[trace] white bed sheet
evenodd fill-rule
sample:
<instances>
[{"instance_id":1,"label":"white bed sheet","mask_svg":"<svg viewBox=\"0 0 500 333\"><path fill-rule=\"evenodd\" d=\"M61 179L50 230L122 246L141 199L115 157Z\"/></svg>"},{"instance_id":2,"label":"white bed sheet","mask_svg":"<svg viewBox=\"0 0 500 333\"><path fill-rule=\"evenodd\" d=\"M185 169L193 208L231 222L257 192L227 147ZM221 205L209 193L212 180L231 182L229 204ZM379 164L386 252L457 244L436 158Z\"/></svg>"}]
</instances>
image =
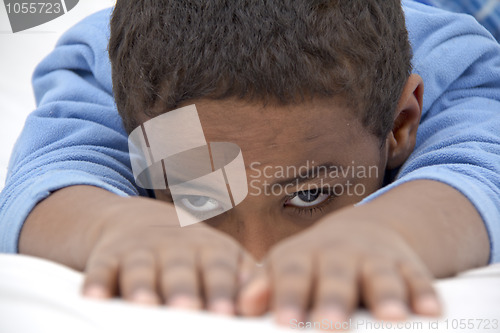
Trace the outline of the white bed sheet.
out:
<instances>
[{"instance_id":1,"label":"white bed sheet","mask_svg":"<svg viewBox=\"0 0 500 333\"><path fill-rule=\"evenodd\" d=\"M80 291L83 275L58 264L35 258L19 255L0 255L0 332L139 332L250 332L269 332L290 331L297 327L298 323L292 321L288 327L282 328L273 323L271 316L247 319L222 317L202 312L189 312L163 307L145 307L129 304L119 300L105 301L92 301L81 297ZM444 315L440 318L412 317L409 321L402 323L375 322L366 311L358 310L345 325L356 332L433 332L437 333L450 332L500 332L500 264L465 273L455 278L436 281L435 286L444 306ZM317 326L329 327L330 323L317 322Z\"/></svg>"}]
</instances>

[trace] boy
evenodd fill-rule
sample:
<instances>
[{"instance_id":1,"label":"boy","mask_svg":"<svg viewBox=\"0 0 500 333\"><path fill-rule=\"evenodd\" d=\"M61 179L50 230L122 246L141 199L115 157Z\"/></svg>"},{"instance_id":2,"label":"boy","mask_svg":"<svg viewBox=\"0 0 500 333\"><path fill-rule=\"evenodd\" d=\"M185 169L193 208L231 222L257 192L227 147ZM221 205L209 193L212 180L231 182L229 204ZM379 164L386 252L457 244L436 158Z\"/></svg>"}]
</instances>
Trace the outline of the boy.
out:
<instances>
[{"instance_id":1,"label":"boy","mask_svg":"<svg viewBox=\"0 0 500 333\"><path fill-rule=\"evenodd\" d=\"M41 107L28 121L26 130L43 122L53 131L45 132L37 147L19 145L10 184L35 177L33 197L25 200L26 190L4 195L2 211L13 211L26 200L32 205L44 198L34 209L18 208L26 218L19 241L19 251L49 258L86 272L85 294L96 297L108 297L117 293L132 301L195 308L205 307L218 313L260 315L271 305L280 324L302 319L310 309L314 319L344 320L361 300L379 319L402 320L410 309L418 314L436 315L441 311L431 286L431 277L447 276L498 259L499 159L498 45L478 27L450 14L406 2L408 25L413 28L414 62L430 88L424 103L422 78L410 72L411 54L399 1L329 1L239 2L163 2L119 1L114 11L109 46L115 96L127 133L157 116L185 106L196 105L207 142L231 142L240 146L249 178L258 180L256 187L264 190L264 180L285 185L300 180L292 192L279 195L248 195L240 205L203 223L181 229L174 206L145 198L123 198L114 194L148 194L135 186L127 161L126 136L112 105L108 64L103 53L107 39L91 35L103 26L94 22L73 30L55 51L64 60L68 47L76 47L85 61L76 61L68 71L49 62L39 68L37 85L49 92L61 78L67 85L63 90L36 96L54 118L48 118ZM282 166L299 168L313 163L317 166L376 167L381 175L329 177L311 170L287 180L273 173L267 180L266 171ZM457 55L443 73L434 65L452 45ZM334 189L346 186L349 180L367 190L335 197ZM398 180L381 191L383 169L399 171ZM481 35L481 43L467 54L459 45L470 41L467 33ZM169 191L155 191L156 199L172 201ZM256 269L252 257L265 260L265 270ZM85 30L90 47L74 39ZM37 161L37 166L22 166L24 156ZM82 115L69 105L82 101ZM484 67L490 68L489 76L476 74ZM442 43L455 34L465 39ZM416 136L423 106L422 129ZM438 32L427 40L429 28ZM466 119L473 109L475 120ZM351 207L365 198L363 206Z\"/></svg>"}]
</instances>

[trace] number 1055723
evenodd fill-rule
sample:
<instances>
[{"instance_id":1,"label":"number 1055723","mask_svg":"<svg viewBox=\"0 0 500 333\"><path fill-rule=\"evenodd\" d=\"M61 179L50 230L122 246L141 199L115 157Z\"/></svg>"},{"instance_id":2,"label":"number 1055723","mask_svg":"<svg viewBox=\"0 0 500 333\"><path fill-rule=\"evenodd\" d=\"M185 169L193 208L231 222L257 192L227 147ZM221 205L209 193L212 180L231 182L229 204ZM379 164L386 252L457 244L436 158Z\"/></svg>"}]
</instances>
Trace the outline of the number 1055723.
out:
<instances>
[{"instance_id":1,"label":"number 1055723","mask_svg":"<svg viewBox=\"0 0 500 333\"><path fill-rule=\"evenodd\" d=\"M62 12L62 8L61 3L46 3L42 2L34 3L21 3L15 2L17 3L6 3L6 9L8 14L14 13L15 14L58 14Z\"/></svg>"}]
</instances>

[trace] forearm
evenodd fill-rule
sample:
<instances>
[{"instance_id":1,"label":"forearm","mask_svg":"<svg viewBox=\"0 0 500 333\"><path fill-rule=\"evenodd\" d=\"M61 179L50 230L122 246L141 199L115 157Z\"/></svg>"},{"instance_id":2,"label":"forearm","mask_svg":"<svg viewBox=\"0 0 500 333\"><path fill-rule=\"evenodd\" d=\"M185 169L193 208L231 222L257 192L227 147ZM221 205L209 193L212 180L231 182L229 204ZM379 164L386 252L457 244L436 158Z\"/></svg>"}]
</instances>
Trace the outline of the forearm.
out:
<instances>
[{"instance_id":1,"label":"forearm","mask_svg":"<svg viewBox=\"0 0 500 333\"><path fill-rule=\"evenodd\" d=\"M57 191L41 202L35 207L26 220L22 229L19 242L19 253L37 256L58 262L79 270L83 270L89 254L95 243L104 222L103 213L111 209L115 204L124 199L103 189L91 186L71 186Z\"/></svg>"},{"instance_id":2,"label":"forearm","mask_svg":"<svg viewBox=\"0 0 500 333\"><path fill-rule=\"evenodd\" d=\"M462 271L487 264L490 253L489 239L484 223L473 205L459 192L446 184L434 181L424 180L419 180L406 183L395 188L370 202L353 209L347 209L338 213L337 218L346 213L350 218L355 217L380 223L398 232L408 243L421 258L435 277L443 277L453 275Z\"/></svg>"}]
</instances>

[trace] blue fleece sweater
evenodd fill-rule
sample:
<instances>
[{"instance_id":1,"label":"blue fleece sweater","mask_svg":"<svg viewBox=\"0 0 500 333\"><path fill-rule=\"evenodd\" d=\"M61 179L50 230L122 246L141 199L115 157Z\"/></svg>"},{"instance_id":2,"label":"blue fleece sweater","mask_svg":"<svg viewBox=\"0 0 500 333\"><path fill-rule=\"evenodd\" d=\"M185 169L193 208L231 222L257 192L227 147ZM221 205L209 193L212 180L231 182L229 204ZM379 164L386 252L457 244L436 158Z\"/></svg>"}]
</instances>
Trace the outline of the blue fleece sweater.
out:
<instances>
[{"instance_id":1,"label":"blue fleece sweater","mask_svg":"<svg viewBox=\"0 0 500 333\"><path fill-rule=\"evenodd\" d=\"M107 53L110 11L106 10L89 17L71 29L61 38L53 52L39 65L34 74L33 82L38 108L28 117L11 159L5 188L0 195L0 252L17 252L19 234L25 219L35 205L55 190L72 185L83 184L97 186L123 196L148 194L135 185L128 154L128 138L114 104L109 61ZM391 188L412 180L431 179L448 184L464 194L475 206L483 218L490 237L492 262L500 262L500 45L470 16L451 13L407 0L404 4L414 55L414 70L423 77L425 84L424 108L415 151L399 171L394 182L364 200L370 200Z\"/></svg>"}]
</instances>

